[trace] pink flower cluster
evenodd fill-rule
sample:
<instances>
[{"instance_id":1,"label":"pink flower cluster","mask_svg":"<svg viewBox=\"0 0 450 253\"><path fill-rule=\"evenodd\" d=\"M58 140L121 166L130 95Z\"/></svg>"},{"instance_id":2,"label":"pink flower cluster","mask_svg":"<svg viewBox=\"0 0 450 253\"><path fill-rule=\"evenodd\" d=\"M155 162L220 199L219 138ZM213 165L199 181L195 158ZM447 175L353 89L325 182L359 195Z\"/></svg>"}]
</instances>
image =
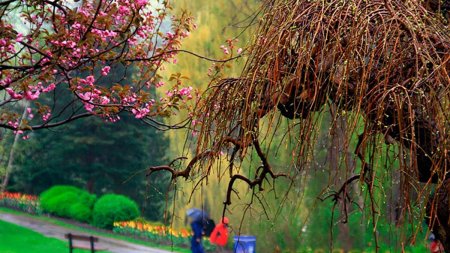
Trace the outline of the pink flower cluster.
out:
<instances>
[{"instance_id":1,"label":"pink flower cluster","mask_svg":"<svg viewBox=\"0 0 450 253\"><path fill-rule=\"evenodd\" d=\"M107 76L110 70L110 67L108 66L106 66L102 68L101 73L102 76Z\"/></svg>"},{"instance_id":2,"label":"pink flower cluster","mask_svg":"<svg viewBox=\"0 0 450 253\"><path fill-rule=\"evenodd\" d=\"M174 96L175 95L179 95L181 97L186 97L188 99L192 99L192 95L191 93L193 89L192 87L185 87L179 90L175 89L171 91L167 91L166 94L169 98Z\"/></svg>"},{"instance_id":3,"label":"pink flower cluster","mask_svg":"<svg viewBox=\"0 0 450 253\"><path fill-rule=\"evenodd\" d=\"M54 83L49 84L47 87L44 87L40 81L37 85L33 86L29 85L27 89L22 93L18 93L11 88L7 88L5 89L6 91L12 99L17 99L19 100L24 98L27 100L34 100L38 99L41 93L47 93L52 91L56 88L56 84Z\"/></svg>"}]
</instances>

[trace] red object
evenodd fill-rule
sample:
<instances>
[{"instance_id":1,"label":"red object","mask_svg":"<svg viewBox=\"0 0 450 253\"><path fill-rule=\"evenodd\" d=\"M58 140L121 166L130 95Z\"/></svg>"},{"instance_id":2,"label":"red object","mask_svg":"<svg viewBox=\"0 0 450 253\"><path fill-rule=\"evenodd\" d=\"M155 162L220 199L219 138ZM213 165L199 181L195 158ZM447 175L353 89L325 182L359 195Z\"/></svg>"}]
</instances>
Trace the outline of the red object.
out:
<instances>
[{"instance_id":1,"label":"red object","mask_svg":"<svg viewBox=\"0 0 450 253\"><path fill-rule=\"evenodd\" d=\"M226 217L225 216L222 220L222 223L227 224L229 223L229 219Z\"/></svg>"},{"instance_id":2,"label":"red object","mask_svg":"<svg viewBox=\"0 0 450 253\"><path fill-rule=\"evenodd\" d=\"M210 236L210 241L211 243L222 247L226 245L228 241L228 230L227 226L228 222L228 218L224 217L222 222L215 227Z\"/></svg>"},{"instance_id":3,"label":"red object","mask_svg":"<svg viewBox=\"0 0 450 253\"><path fill-rule=\"evenodd\" d=\"M430 249L432 253L440 253L444 252L443 249L443 248L442 244L438 241L432 241L430 244Z\"/></svg>"}]
</instances>

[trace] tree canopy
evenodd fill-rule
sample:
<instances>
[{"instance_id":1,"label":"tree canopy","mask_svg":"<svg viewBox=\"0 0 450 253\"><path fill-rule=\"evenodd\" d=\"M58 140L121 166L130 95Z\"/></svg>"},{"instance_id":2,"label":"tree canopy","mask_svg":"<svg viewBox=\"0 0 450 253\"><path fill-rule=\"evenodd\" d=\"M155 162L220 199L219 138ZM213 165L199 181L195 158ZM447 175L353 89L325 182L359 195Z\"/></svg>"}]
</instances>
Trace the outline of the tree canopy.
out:
<instances>
[{"instance_id":1,"label":"tree canopy","mask_svg":"<svg viewBox=\"0 0 450 253\"><path fill-rule=\"evenodd\" d=\"M155 116L167 116L172 114L174 109L178 109L183 106L185 100L191 99L191 88L185 86L179 81L174 81L174 85L169 88L170 92L164 98L158 99L150 91L165 84L158 73L165 63L172 63L179 49L181 39L188 35L193 26L191 17L185 13L172 17L167 11L172 8L167 1L151 1L144 0L134 1L123 0L117 1L20 1L10 0L0 2L0 30L2 34L0 41L0 90L5 91L0 102L0 126L15 131L20 134L27 130L34 130L58 126L77 119L95 115L109 121L118 121L120 112L127 112L146 122L158 125L155 121ZM118 65L129 66L132 64L136 74L126 83L121 83L122 77L118 76L108 87L98 84ZM35 103L36 109L26 113L37 117L23 117L15 109L20 102L32 103L45 96L46 103ZM54 88L61 87L70 92L70 99L65 98L65 103L57 108L55 104L62 98Z\"/></svg>"},{"instance_id":2,"label":"tree canopy","mask_svg":"<svg viewBox=\"0 0 450 253\"><path fill-rule=\"evenodd\" d=\"M174 166L160 166L150 168L149 173L162 170L169 171L173 178L195 178L199 175L209 175L215 162L227 160L227 166L221 166L221 172L229 175L230 179L225 203L230 205L236 192L233 187L236 182L245 182L254 193L270 187L270 180L282 177L295 178L299 174L310 172L308 164L314 163L315 142L323 113L332 114L330 132L335 129L337 122L345 119L347 127L343 129L343 150L349 150L352 144L351 137L359 136L353 152L361 163L359 167L349 166L343 173L345 179L330 196L337 203L349 204L354 202L347 194L352 183L359 182L369 190L370 199L374 200L374 182L378 179L374 165L377 152L382 149L384 154L399 160L399 170L402 182L403 202L400 213L404 215L416 203L409 195L411 191L418 191L418 200L430 192L429 183L443 183L447 178L448 123L450 38L448 26L448 1L275 1L263 1L258 29L241 76L212 81L196 109L196 131L198 138L195 143L196 155L181 168ZM296 146L292 151L291 170L286 173L272 166L269 148L276 133L284 135L287 140L294 141ZM428 212L438 236L450 250L449 229L441 226L448 217L448 210L437 215ZM245 158L254 155L261 161L254 175L242 172L240 165ZM374 230L379 207L373 201L364 207L371 210ZM287 128L279 128L284 118L292 120ZM388 144L401 147L393 150L381 144L380 137ZM349 160L347 152L338 160L343 162ZM433 206L430 210L436 209L437 202L431 200Z\"/></svg>"}]
</instances>

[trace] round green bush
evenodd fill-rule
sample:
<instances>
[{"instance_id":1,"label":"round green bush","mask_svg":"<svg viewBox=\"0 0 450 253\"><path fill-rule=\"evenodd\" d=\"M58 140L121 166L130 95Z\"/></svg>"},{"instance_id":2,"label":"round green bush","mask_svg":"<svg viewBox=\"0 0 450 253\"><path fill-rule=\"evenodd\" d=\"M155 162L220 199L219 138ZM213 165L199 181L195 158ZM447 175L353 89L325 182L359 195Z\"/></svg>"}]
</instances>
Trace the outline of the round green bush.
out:
<instances>
[{"instance_id":1,"label":"round green bush","mask_svg":"<svg viewBox=\"0 0 450 253\"><path fill-rule=\"evenodd\" d=\"M92 208L90 208L87 206L81 203L77 203L73 205L72 205L69 210L70 217L78 221L87 223L91 221L92 215Z\"/></svg>"},{"instance_id":2,"label":"round green bush","mask_svg":"<svg viewBox=\"0 0 450 253\"><path fill-rule=\"evenodd\" d=\"M98 200L95 204L93 214L93 224L98 227L102 228L111 229L113 228L113 223L119 221L128 221L137 218L140 214L138 206L134 201L127 197L122 195L111 194L107 194L98 199Z\"/></svg>"},{"instance_id":3,"label":"round green bush","mask_svg":"<svg viewBox=\"0 0 450 253\"><path fill-rule=\"evenodd\" d=\"M91 221L92 215L92 210L96 199L95 195L90 194L86 191L72 186L57 185L59 186L54 186L47 190L43 192L40 196L40 203L43 211L55 215L62 217L70 218L82 222L87 222Z\"/></svg>"},{"instance_id":4,"label":"round green bush","mask_svg":"<svg viewBox=\"0 0 450 253\"><path fill-rule=\"evenodd\" d=\"M71 218L70 216L70 212L71 206L72 206L78 203L78 194L75 192L70 191L65 193L60 194L49 200L50 208L50 210L47 210L52 212L58 216Z\"/></svg>"},{"instance_id":5,"label":"round green bush","mask_svg":"<svg viewBox=\"0 0 450 253\"><path fill-rule=\"evenodd\" d=\"M40 196L40 203L43 210L50 213L56 213L58 208L58 203L54 200L61 196L62 195L71 192L75 192L76 194L79 190L79 189L73 186L60 185L56 185L41 193Z\"/></svg>"}]
</instances>

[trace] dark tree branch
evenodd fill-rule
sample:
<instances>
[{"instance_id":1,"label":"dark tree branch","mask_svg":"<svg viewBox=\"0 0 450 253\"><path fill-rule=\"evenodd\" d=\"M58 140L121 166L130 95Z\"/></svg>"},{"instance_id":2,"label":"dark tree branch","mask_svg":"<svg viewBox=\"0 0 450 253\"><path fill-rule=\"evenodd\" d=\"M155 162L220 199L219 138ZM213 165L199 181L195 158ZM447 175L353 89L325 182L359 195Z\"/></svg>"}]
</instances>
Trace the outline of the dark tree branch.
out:
<instances>
[{"instance_id":1,"label":"dark tree branch","mask_svg":"<svg viewBox=\"0 0 450 253\"><path fill-rule=\"evenodd\" d=\"M72 116L64 120L58 122L50 123L47 122L40 125L32 126L31 126L24 128L19 129L12 126L6 124L0 123L0 127L3 128L12 130L16 131L17 130L21 130L25 131L30 130L36 130L40 129L51 128L59 126L76 120L79 119L91 116L93 116L93 114L89 113L84 113L73 116Z\"/></svg>"},{"instance_id":2,"label":"dark tree branch","mask_svg":"<svg viewBox=\"0 0 450 253\"><path fill-rule=\"evenodd\" d=\"M81 41L84 41L85 40L87 35L90 31L92 28L95 21L96 20L101 8L102 2L104 0L100 0L97 7L96 11L93 18L92 18L91 22L83 35L81 39Z\"/></svg>"},{"instance_id":3,"label":"dark tree branch","mask_svg":"<svg viewBox=\"0 0 450 253\"><path fill-rule=\"evenodd\" d=\"M53 1L44 0L44 3L46 3L55 7L60 10L65 14L63 15L67 15L67 11L60 5L57 2L57 0Z\"/></svg>"},{"instance_id":4,"label":"dark tree branch","mask_svg":"<svg viewBox=\"0 0 450 253\"><path fill-rule=\"evenodd\" d=\"M4 1L0 2L0 6L3 6L1 7L6 6L7 6L12 3L18 1L16 0L7 0L9 1Z\"/></svg>"},{"instance_id":5,"label":"dark tree branch","mask_svg":"<svg viewBox=\"0 0 450 253\"><path fill-rule=\"evenodd\" d=\"M186 50L180 49L176 49L178 50L170 50L163 53L157 54L153 56L146 58L127 59L126 61L130 62L143 61L152 61L160 58L165 55L173 53L178 53L180 52L189 54L199 58L205 60L213 62L222 63L228 62L239 58L243 56L241 55L237 55L237 56L222 60L215 59L200 55L196 53Z\"/></svg>"}]
</instances>

